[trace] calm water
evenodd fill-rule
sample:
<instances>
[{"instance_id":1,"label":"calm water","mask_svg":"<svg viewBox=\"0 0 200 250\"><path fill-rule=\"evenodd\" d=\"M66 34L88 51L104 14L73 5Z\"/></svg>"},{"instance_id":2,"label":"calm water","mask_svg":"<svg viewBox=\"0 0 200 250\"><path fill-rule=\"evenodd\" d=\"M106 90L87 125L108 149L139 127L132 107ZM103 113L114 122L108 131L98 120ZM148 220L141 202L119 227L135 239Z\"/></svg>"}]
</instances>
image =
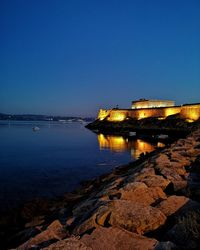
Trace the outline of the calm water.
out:
<instances>
[{"instance_id":1,"label":"calm water","mask_svg":"<svg viewBox=\"0 0 200 250\"><path fill-rule=\"evenodd\" d=\"M136 158L144 151L152 151L154 146L141 140L137 140L131 141L120 136L111 136L97 135L86 129L81 123L72 123L64 124L57 122L32 122L0 121L0 209L18 204L23 201L39 196L52 197L63 194L64 192L73 190L82 180L86 180L101 174L107 172L118 165L126 163ZM41 129L35 133L32 129L33 126L37 126Z\"/></svg>"}]
</instances>

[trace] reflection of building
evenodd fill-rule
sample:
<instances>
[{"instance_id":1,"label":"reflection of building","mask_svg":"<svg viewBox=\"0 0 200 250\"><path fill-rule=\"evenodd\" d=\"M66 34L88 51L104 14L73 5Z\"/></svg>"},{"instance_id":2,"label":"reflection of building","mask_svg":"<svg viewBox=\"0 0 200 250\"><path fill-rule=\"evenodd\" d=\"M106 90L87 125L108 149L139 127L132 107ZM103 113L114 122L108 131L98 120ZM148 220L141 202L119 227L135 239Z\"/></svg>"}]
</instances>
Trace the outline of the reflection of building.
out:
<instances>
[{"instance_id":1,"label":"reflection of building","mask_svg":"<svg viewBox=\"0 0 200 250\"><path fill-rule=\"evenodd\" d=\"M137 141L134 141L133 147L131 149L131 155L134 159L138 159L141 153L145 153L148 152L148 153L154 150L156 148L151 144L149 143L139 139L135 140Z\"/></svg>"},{"instance_id":2,"label":"reflection of building","mask_svg":"<svg viewBox=\"0 0 200 250\"><path fill-rule=\"evenodd\" d=\"M100 148L101 149L109 149L113 151L120 152L126 151L127 149L127 143L125 139L121 136L114 136L108 135L106 136L102 134L99 134L98 136L98 140Z\"/></svg>"},{"instance_id":3,"label":"reflection of building","mask_svg":"<svg viewBox=\"0 0 200 250\"><path fill-rule=\"evenodd\" d=\"M167 107L171 107L175 106L175 102L174 101L164 100L151 100L141 99L137 101L133 101L132 104L132 109L137 109L150 108Z\"/></svg>"},{"instance_id":4,"label":"reflection of building","mask_svg":"<svg viewBox=\"0 0 200 250\"><path fill-rule=\"evenodd\" d=\"M132 140L131 141L127 138L126 140L124 137L120 136L116 136L99 134L98 137L99 146L101 150L106 149L108 149L112 151L119 152L130 151L131 153L131 155L135 160L136 158L137 160L141 153L144 153L153 151L156 148L151 143L144 141L140 139ZM162 147L165 145L161 143L158 143L157 145L158 147Z\"/></svg>"},{"instance_id":5,"label":"reflection of building","mask_svg":"<svg viewBox=\"0 0 200 250\"><path fill-rule=\"evenodd\" d=\"M124 121L126 119L132 118L137 119L141 119L145 118L152 117L160 119L164 119L169 116L172 115L179 114L180 117L187 120L188 121L195 121L199 119L200 117L200 103L196 104L190 104L179 106L173 106L175 105L174 101L158 100L151 100L141 99L138 101L134 101L133 100L131 109L112 109L108 110L100 109L98 116L99 121L100 120L104 120L104 119L109 121L116 122Z\"/></svg>"}]
</instances>

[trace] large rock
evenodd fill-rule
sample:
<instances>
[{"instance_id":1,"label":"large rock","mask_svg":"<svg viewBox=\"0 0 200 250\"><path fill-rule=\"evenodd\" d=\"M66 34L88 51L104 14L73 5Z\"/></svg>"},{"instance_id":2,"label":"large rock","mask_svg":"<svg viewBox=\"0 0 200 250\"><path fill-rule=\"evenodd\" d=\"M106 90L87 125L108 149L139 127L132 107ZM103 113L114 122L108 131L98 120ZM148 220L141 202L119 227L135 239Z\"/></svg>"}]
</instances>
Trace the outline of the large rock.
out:
<instances>
[{"instance_id":1,"label":"large rock","mask_svg":"<svg viewBox=\"0 0 200 250\"><path fill-rule=\"evenodd\" d=\"M149 187L159 187L163 189L164 190L170 183L170 181L166 179L162 176L158 175L149 175L151 176L146 176L143 180L144 183Z\"/></svg>"},{"instance_id":2,"label":"large rock","mask_svg":"<svg viewBox=\"0 0 200 250\"><path fill-rule=\"evenodd\" d=\"M174 195L169 197L165 200L158 204L157 207L163 213L167 216L169 216L175 213L185 205L189 202L189 199L183 196L176 196Z\"/></svg>"},{"instance_id":3,"label":"large rock","mask_svg":"<svg viewBox=\"0 0 200 250\"><path fill-rule=\"evenodd\" d=\"M158 200L162 200L167 198L166 194L163 191L160 187L147 187L144 183L140 182L134 182L127 185L118 191L121 193L121 199L124 200L129 200L134 202L135 203L139 203L145 206L146 204L146 206L156 202Z\"/></svg>"},{"instance_id":4,"label":"large rock","mask_svg":"<svg viewBox=\"0 0 200 250\"><path fill-rule=\"evenodd\" d=\"M46 250L92 250L92 248L87 246L79 239L74 237L69 237L71 238L68 238L64 240L62 240L50 245L50 246L43 248L41 249Z\"/></svg>"},{"instance_id":5,"label":"large rock","mask_svg":"<svg viewBox=\"0 0 200 250\"><path fill-rule=\"evenodd\" d=\"M155 171L153 167L153 164L151 167L147 167L143 169L138 173L137 172L134 176L134 178L135 176L134 181L143 181L143 179L149 176L154 175L155 175Z\"/></svg>"},{"instance_id":6,"label":"large rock","mask_svg":"<svg viewBox=\"0 0 200 250\"><path fill-rule=\"evenodd\" d=\"M32 246L39 245L39 244L47 242L51 240L60 240L67 236L68 234L64 229L60 222L57 220L56 220L48 226L47 229L38 234L34 237L30 239L26 242L17 248L19 250L25 250L31 248Z\"/></svg>"},{"instance_id":7,"label":"large rock","mask_svg":"<svg viewBox=\"0 0 200 250\"><path fill-rule=\"evenodd\" d=\"M115 226L119 226L128 230L134 232L141 234L152 231L158 228L165 223L166 219L166 216L158 209L153 207L147 206L142 205L138 203L134 203L130 201L120 200L115 200L117 201L113 201L110 208L111 212L110 217L108 223Z\"/></svg>"},{"instance_id":8,"label":"large rock","mask_svg":"<svg viewBox=\"0 0 200 250\"><path fill-rule=\"evenodd\" d=\"M191 163L191 159L189 157L185 157L180 154L179 152L175 151L172 150L171 153L171 161L180 163L184 166L190 165Z\"/></svg>"},{"instance_id":9,"label":"large rock","mask_svg":"<svg viewBox=\"0 0 200 250\"><path fill-rule=\"evenodd\" d=\"M100 227L96 229L95 229L91 235L84 235L81 240L85 245L90 247L95 250L108 250L106 249L113 250L127 250L131 249L138 250L147 250L154 249L158 242L154 239L145 237L134 233L132 233L122 229L114 227L106 228Z\"/></svg>"},{"instance_id":10,"label":"large rock","mask_svg":"<svg viewBox=\"0 0 200 250\"><path fill-rule=\"evenodd\" d=\"M182 181L183 179L177 172L177 171L171 168L169 167L171 166L166 167L161 166L157 167L156 167L165 178L170 181Z\"/></svg>"},{"instance_id":11,"label":"large rock","mask_svg":"<svg viewBox=\"0 0 200 250\"><path fill-rule=\"evenodd\" d=\"M162 153L156 158L155 163L159 166L164 166L162 167L169 166L170 161L167 155L166 154L162 154Z\"/></svg>"},{"instance_id":12,"label":"large rock","mask_svg":"<svg viewBox=\"0 0 200 250\"><path fill-rule=\"evenodd\" d=\"M178 191L182 191L183 194L186 189L188 185L188 182L185 180L178 181L174 180L176 181L172 181L174 190L175 192Z\"/></svg>"}]
</instances>

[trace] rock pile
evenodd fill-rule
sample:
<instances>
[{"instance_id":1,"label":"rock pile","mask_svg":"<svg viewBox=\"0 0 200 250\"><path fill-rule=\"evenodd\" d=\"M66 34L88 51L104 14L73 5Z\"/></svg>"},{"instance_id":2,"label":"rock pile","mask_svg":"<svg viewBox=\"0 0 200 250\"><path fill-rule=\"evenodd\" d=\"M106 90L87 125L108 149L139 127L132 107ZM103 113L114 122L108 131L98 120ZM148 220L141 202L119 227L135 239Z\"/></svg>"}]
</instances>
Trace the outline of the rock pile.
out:
<instances>
[{"instance_id":1,"label":"rock pile","mask_svg":"<svg viewBox=\"0 0 200 250\"><path fill-rule=\"evenodd\" d=\"M111 173L100 178L85 185L85 189L76 194L77 198L77 202L73 201L73 205L66 199L54 210L54 216L42 216L37 225L37 220L31 220L35 223L26 223L27 227L24 234L33 229L37 230L36 235L31 235L30 238L16 248L20 250L31 249L46 249L55 250L62 249L87 250L91 249L96 250L115 250L136 249L140 250L151 249L197 249L200 242L200 205L199 201L192 196L189 182L191 182L191 170L194 163L196 168L198 164L195 163L200 155L200 129L197 129L184 139L180 139L161 151L151 155L150 157L139 164L132 163L115 170Z\"/></svg>"}]
</instances>

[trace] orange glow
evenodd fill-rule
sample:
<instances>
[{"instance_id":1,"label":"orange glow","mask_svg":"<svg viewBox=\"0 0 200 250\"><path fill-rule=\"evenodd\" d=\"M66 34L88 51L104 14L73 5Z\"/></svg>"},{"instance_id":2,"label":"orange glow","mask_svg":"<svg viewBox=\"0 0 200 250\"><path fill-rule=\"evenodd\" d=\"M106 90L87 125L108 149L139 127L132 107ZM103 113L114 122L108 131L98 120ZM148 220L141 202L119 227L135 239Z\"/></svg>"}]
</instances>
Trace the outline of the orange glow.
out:
<instances>
[{"instance_id":1,"label":"orange glow","mask_svg":"<svg viewBox=\"0 0 200 250\"><path fill-rule=\"evenodd\" d=\"M108 121L115 122L120 122L125 120L129 118L129 117L138 119L138 120L150 117L154 117L160 119L158 120L164 119L169 116L171 115L180 114L180 118L187 119L188 122L197 121L200 117L200 104L193 104L189 105L172 107L167 107L139 109L131 109L133 110L127 109L114 109L106 110L100 109L98 116L98 119L101 120L107 119Z\"/></svg>"},{"instance_id":2,"label":"orange glow","mask_svg":"<svg viewBox=\"0 0 200 250\"><path fill-rule=\"evenodd\" d=\"M98 117L99 120L103 120L109 115L110 111L111 110L106 110L100 109L98 116Z\"/></svg>"},{"instance_id":3,"label":"orange glow","mask_svg":"<svg viewBox=\"0 0 200 250\"><path fill-rule=\"evenodd\" d=\"M135 140L131 141L130 142L128 138L125 139L124 137L120 136L115 136L99 134L98 137L99 146L101 150L106 149L108 149L115 152L120 152L129 151L131 152L131 156L135 159L138 159L141 153L144 153L153 151L155 148L154 146L149 143L144 141L140 139ZM161 145L156 145L159 146L164 146L164 144L159 144Z\"/></svg>"},{"instance_id":4,"label":"orange glow","mask_svg":"<svg viewBox=\"0 0 200 250\"><path fill-rule=\"evenodd\" d=\"M118 111L113 111L110 113L110 117L108 117L108 121L115 121L113 122L117 121L115 122L119 121L122 121L126 119L126 114L122 112Z\"/></svg>"},{"instance_id":5,"label":"orange glow","mask_svg":"<svg viewBox=\"0 0 200 250\"><path fill-rule=\"evenodd\" d=\"M161 147L159 148L165 147L165 144L161 142L158 142L157 145L157 147Z\"/></svg>"},{"instance_id":6,"label":"orange glow","mask_svg":"<svg viewBox=\"0 0 200 250\"><path fill-rule=\"evenodd\" d=\"M181 108L180 108L174 107L176 108L166 108L164 112L164 116L166 117L172 115L174 115L180 113Z\"/></svg>"},{"instance_id":7,"label":"orange glow","mask_svg":"<svg viewBox=\"0 0 200 250\"><path fill-rule=\"evenodd\" d=\"M138 159L141 153L143 153L148 152L148 153L154 150L155 149L154 146L147 142L143 141L139 139L137 139L134 144L134 146L131 150L131 154L133 158Z\"/></svg>"},{"instance_id":8,"label":"orange glow","mask_svg":"<svg viewBox=\"0 0 200 250\"><path fill-rule=\"evenodd\" d=\"M148 113L144 113L146 112L142 110L143 111L139 111L138 116L138 120L146 118L151 117L151 116L148 111Z\"/></svg>"},{"instance_id":9,"label":"orange glow","mask_svg":"<svg viewBox=\"0 0 200 250\"><path fill-rule=\"evenodd\" d=\"M195 121L199 119L200 118L200 114L198 109L190 109L190 111L189 109L187 113L186 113L189 120L191 120Z\"/></svg>"},{"instance_id":10,"label":"orange glow","mask_svg":"<svg viewBox=\"0 0 200 250\"><path fill-rule=\"evenodd\" d=\"M104 149L110 149L111 151L122 152L126 150L127 148L127 143L125 139L121 136L106 136L102 134L99 134L98 137L99 146L101 150Z\"/></svg>"}]
</instances>

